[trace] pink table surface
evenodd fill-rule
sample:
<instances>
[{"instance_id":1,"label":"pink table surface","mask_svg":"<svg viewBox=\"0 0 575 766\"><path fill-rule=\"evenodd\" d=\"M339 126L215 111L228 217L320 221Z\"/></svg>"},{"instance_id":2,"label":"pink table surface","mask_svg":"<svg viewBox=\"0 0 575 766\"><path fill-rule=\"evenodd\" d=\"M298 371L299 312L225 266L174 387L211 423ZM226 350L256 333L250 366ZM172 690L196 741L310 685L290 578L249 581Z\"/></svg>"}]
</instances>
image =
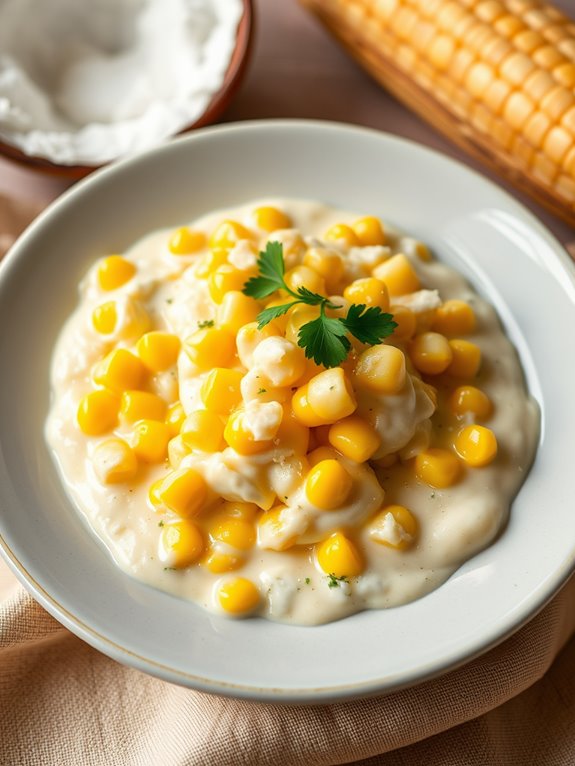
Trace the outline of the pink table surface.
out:
<instances>
[{"instance_id":1,"label":"pink table surface","mask_svg":"<svg viewBox=\"0 0 575 766\"><path fill-rule=\"evenodd\" d=\"M565 243L575 239L575 231L524 195L514 190L451 144L395 100L373 81L339 47L312 16L294 0L255 0L256 22L256 37L251 64L246 78L233 103L224 116L223 121L274 118L308 118L334 120L372 127L417 141L463 162L497 181L528 207ZM0 159L0 191L41 204L47 203L59 195L67 186L66 182L46 177ZM573 13L573 0L557 0L556 5L565 11Z\"/></svg>"}]
</instances>

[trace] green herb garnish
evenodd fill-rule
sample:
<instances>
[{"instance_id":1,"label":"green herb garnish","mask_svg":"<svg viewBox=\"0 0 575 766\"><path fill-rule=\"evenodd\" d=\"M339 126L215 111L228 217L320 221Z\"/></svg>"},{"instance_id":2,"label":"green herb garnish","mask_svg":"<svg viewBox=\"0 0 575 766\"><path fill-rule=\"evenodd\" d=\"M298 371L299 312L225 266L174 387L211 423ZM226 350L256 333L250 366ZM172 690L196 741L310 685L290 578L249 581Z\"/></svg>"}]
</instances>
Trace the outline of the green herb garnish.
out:
<instances>
[{"instance_id":1,"label":"green herb garnish","mask_svg":"<svg viewBox=\"0 0 575 766\"><path fill-rule=\"evenodd\" d=\"M257 393L259 395L266 393L267 393L267 390L264 388L260 388Z\"/></svg>"},{"instance_id":2,"label":"green herb garnish","mask_svg":"<svg viewBox=\"0 0 575 766\"><path fill-rule=\"evenodd\" d=\"M214 320L202 320L204 321L199 321L197 324L199 329L209 328L214 326Z\"/></svg>"},{"instance_id":3,"label":"green herb garnish","mask_svg":"<svg viewBox=\"0 0 575 766\"><path fill-rule=\"evenodd\" d=\"M343 576L337 577L335 574L331 573L328 576L328 587L331 588L339 587L340 582L349 583L348 576Z\"/></svg>"},{"instance_id":4,"label":"green herb garnish","mask_svg":"<svg viewBox=\"0 0 575 766\"><path fill-rule=\"evenodd\" d=\"M303 304L319 307L320 314L317 318L301 326L298 335L298 345L304 349L306 358L313 359L319 366L334 367L342 363L346 358L351 348L348 333L361 342L372 345L380 343L391 334L397 325L391 314L384 312L378 307L367 307L362 304L351 304L345 317L331 318L326 315L326 309L336 309L341 308L326 297L312 292L301 285L295 292L287 285L284 278L285 270L282 244L278 242L268 242L265 251L260 252L258 262L259 275L249 279L243 288L243 293L260 301L280 289L285 291L294 299L284 304L266 308L257 317L260 330L271 321L287 313L294 305Z\"/></svg>"}]
</instances>

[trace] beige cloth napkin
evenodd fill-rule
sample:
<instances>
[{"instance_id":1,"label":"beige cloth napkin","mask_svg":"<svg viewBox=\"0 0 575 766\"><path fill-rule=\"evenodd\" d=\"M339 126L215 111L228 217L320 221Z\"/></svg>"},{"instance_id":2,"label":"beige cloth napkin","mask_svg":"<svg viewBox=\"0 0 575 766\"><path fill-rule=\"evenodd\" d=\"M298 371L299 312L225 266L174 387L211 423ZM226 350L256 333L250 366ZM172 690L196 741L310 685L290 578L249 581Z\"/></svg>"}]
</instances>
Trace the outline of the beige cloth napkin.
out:
<instances>
[{"instance_id":1,"label":"beige cloth napkin","mask_svg":"<svg viewBox=\"0 0 575 766\"><path fill-rule=\"evenodd\" d=\"M84 643L52 619L24 590L0 560L0 766L230 766L256 764L313 766L358 763L368 766L575 766L575 637L575 576L540 614L504 643L467 665L436 680L382 697L322 706L294 706L263 704L221 698L172 685L116 663ZM0 243L7 243L35 211L0 197Z\"/></svg>"}]
</instances>

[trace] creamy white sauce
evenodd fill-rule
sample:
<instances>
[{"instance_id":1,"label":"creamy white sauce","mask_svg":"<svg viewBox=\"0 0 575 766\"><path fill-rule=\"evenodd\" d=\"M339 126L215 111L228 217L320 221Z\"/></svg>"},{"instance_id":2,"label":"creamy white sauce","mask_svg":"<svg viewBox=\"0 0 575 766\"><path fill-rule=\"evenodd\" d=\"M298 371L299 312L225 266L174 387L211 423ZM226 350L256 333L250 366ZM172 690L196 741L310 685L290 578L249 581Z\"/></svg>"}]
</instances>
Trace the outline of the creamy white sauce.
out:
<instances>
[{"instance_id":1,"label":"creamy white sauce","mask_svg":"<svg viewBox=\"0 0 575 766\"><path fill-rule=\"evenodd\" d=\"M538 430L538 409L527 394L519 361L494 312L457 273L437 261L424 262L416 254L415 241L387 227L386 247L353 248L348 278L366 277L365 265L378 263L397 252L406 252L421 280L422 290L405 298L415 312L433 309L442 301L459 297L473 306L478 326L467 338L480 347L484 359L475 384L494 402L494 412L487 424L497 436L499 452L495 461L481 469L464 468L462 479L449 489L434 489L415 478L412 464L400 461L384 469L338 457L353 479L353 489L343 506L327 513L309 503L303 485L309 468L305 456L295 455L277 442L267 451L246 458L229 447L217 453L197 452L184 456L180 465L194 468L209 484L208 502L220 496L231 501L253 502L266 511L279 501L286 506L280 513L281 529L277 534L262 525L255 546L239 551L219 541L211 549L241 558L242 568L230 573L214 574L199 564L173 572L169 555L159 548L162 518L147 499L150 485L173 470L167 463L140 466L136 480L128 484L104 485L91 458L102 437L86 437L77 427L76 414L80 398L92 389L92 367L117 344L132 349L137 336L149 329L164 329L185 339L202 322L216 318L205 280L195 275L199 256L172 256L166 247L170 231L155 232L134 245L124 256L138 267L135 277L112 293L120 309L115 331L107 337L95 331L91 319L94 308L111 297L99 290L95 265L80 286L81 303L64 328L54 352L52 372L53 402L47 425L47 436L69 493L95 534L103 541L116 563L131 576L221 613L216 593L220 584L236 574L258 585L262 600L256 612L271 619L306 624L324 623L366 608L384 608L408 602L439 586L465 561L493 541L505 525L511 503L532 461ZM404 461L427 447L433 430L433 446L450 446L458 427L446 414L439 383L439 409L434 413L434 406L417 379L408 374L404 388L392 397L361 392L356 412L372 423L383 440L375 458L399 452ZM268 439L276 428L281 406L274 402L274 376L287 343L276 337L239 355L252 366L241 383L250 429L256 439ZM312 544L341 529L352 529L367 563L363 575L334 583L318 566ZM149 385L169 403L180 398L186 413L203 408L199 390L208 373L197 369L183 350L174 369L154 376ZM309 202L274 200L266 202L285 210L308 243L315 243L333 223L356 221L358 216ZM389 503L412 509L420 528L412 548L395 550L381 543L405 541L410 535L387 514L375 529L365 521ZM254 228L249 215L258 202L210 215L193 223L193 228L209 234L222 219L232 218ZM259 239L282 240L288 268L300 262L307 246L295 230L289 229ZM236 266L253 266L246 246L235 246ZM130 440L130 426L120 422L113 434ZM255 396L267 373L265 399ZM281 551L282 544L295 537L299 545Z\"/></svg>"}]
</instances>

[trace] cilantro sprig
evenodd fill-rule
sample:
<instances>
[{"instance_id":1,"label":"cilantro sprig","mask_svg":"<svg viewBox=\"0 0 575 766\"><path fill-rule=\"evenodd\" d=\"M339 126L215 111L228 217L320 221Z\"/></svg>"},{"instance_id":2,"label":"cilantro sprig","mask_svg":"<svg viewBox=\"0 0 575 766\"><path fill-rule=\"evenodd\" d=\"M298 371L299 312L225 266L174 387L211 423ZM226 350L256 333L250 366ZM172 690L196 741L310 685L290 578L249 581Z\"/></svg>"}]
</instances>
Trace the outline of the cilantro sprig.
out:
<instances>
[{"instance_id":1,"label":"cilantro sprig","mask_svg":"<svg viewBox=\"0 0 575 766\"><path fill-rule=\"evenodd\" d=\"M380 343L391 334L397 325L391 314L384 312L378 307L367 307L363 304L351 304L345 317L328 317L325 310L341 308L326 297L313 292L302 286L293 291L285 281L285 264L283 256L283 245L278 242L268 242L264 251L260 251L257 263L259 274L249 279L242 289L245 294L259 300L266 298L278 290L286 291L292 299L283 304L266 308L258 316L258 328L261 329L273 320L285 314L294 306L301 304L319 306L319 317L302 325L298 334L298 345L304 349L306 357L325 367L334 367L340 365L346 358L351 348L351 344L348 335L352 335L361 342L371 345Z\"/></svg>"}]
</instances>

